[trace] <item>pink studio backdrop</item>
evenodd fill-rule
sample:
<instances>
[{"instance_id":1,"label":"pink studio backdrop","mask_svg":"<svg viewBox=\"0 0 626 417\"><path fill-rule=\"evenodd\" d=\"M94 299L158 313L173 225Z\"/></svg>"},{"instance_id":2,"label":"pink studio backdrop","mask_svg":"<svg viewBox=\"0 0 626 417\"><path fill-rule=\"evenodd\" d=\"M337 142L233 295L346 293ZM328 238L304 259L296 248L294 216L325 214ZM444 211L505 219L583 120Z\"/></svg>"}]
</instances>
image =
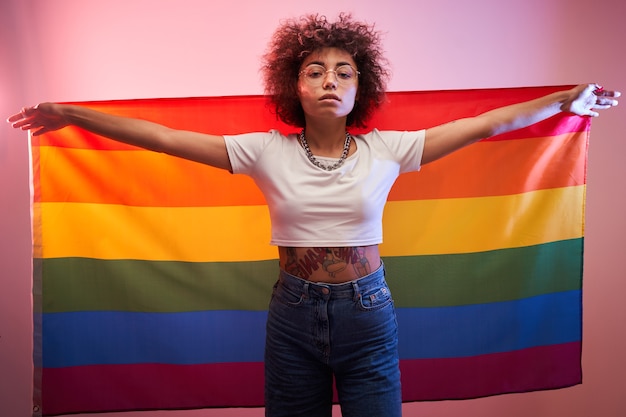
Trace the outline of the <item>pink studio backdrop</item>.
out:
<instances>
[{"instance_id":1,"label":"pink studio backdrop","mask_svg":"<svg viewBox=\"0 0 626 417\"><path fill-rule=\"evenodd\" d=\"M626 90L624 53L626 3L622 0L472 0L410 0L321 0L305 3L281 0L261 4L256 0L207 1L197 0L2 0L0 10L0 114L7 116L23 105L46 101L71 101L161 97L213 96L263 93L258 72L260 55L280 19L314 11L334 17L340 11L352 11L357 18L373 22L386 33L385 44L394 74L389 89L394 91L506 87L601 82L612 88ZM594 121L589 159L585 252L583 385L562 390L510 395L475 400L404 404L404 416L524 417L556 415L622 417L626 412L623 377L626 373L626 311L623 300L626 289L625 237L626 187L626 100L621 107ZM7 124L0 132L0 417L27 417L31 413L32 339L28 149L25 133L11 131ZM136 417L174 417L263 416L261 408L129 413ZM106 417L125 414L99 414Z\"/></svg>"}]
</instances>

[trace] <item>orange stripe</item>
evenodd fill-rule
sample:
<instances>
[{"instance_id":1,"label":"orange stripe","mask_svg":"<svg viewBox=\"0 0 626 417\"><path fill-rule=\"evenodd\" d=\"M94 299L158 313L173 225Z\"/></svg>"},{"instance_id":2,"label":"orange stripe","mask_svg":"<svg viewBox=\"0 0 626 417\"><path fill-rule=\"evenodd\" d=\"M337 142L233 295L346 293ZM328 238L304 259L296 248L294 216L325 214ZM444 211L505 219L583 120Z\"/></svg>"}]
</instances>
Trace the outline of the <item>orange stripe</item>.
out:
<instances>
[{"instance_id":1,"label":"orange stripe","mask_svg":"<svg viewBox=\"0 0 626 417\"><path fill-rule=\"evenodd\" d=\"M520 140L494 141L484 141L470 146L423 167L421 172L400 176L389 195L389 200L405 200L478 197L510 195L539 190L582 185L586 183L585 167L588 132L577 132L551 137Z\"/></svg>"},{"instance_id":2,"label":"orange stripe","mask_svg":"<svg viewBox=\"0 0 626 417\"><path fill-rule=\"evenodd\" d=\"M39 158L40 168L47 174L40 178L40 193L36 193L36 202L76 202L118 204L136 206L232 206L265 204L264 198L251 179L171 156L147 151L103 151L50 147L34 148L34 156ZM389 200L408 200L494 196L516 194L538 190L581 185L585 183L584 163L585 159L587 134L583 132L550 137L521 140L487 141L473 145L423 168L421 172L400 176L390 195Z\"/></svg>"},{"instance_id":3,"label":"orange stripe","mask_svg":"<svg viewBox=\"0 0 626 417\"><path fill-rule=\"evenodd\" d=\"M249 177L241 175L233 175L228 172L197 163L159 153L147 151L103 151L50 147L41 147L34 155L34 160L38 156L41 171L47 173L39 178L39 191L34 197L37 202L70 202L116 204L134 206L188 207L217 206L262 205L266 202L260 191Z\"/></svg>"}]
</instances>

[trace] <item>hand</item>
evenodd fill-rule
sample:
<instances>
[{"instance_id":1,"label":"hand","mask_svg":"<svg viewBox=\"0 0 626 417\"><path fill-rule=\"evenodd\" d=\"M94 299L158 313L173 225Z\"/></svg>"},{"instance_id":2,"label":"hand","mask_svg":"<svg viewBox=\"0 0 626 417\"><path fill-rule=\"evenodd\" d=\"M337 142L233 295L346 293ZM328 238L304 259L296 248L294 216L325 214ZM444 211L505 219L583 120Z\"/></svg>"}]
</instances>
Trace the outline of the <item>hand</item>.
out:
<instances>
[{"instance_id":1,"label":"hand","mask_svg":"<svg viewBox=\"0 0 626 417\"><path fill-rule=\"evenodd\" d=\"M24 107L22 111L9 117L6 122L12 123L12 127L24 130L31 130L34 137L45 133L63 128L69 124L63 115L62 110L62 106L54 103L42 103L32 107Z\"/></svg>"},{"instance_id":2,"label":"hand","mask_svg":"<svg viewBox=\"0 0 626 417\"><path fill-rule=\"evenodd\" d=\"M597 84L584 84L576 87L570 90L571 97L562 104L561 110L573 113L580 116L587 116L596 117L600 115L596 110L607 109L617 105L618 101L614 99L622 94L618 91L605 90Z\"/></svg>"}]
</instances>

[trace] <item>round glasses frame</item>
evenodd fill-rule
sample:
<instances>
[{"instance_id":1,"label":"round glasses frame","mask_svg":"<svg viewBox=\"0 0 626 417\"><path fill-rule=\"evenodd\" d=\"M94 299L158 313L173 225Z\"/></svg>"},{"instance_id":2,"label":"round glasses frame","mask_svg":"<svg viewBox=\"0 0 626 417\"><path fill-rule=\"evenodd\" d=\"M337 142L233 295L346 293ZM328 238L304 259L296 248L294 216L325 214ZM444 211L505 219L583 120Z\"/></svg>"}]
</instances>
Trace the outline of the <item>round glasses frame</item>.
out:
<instances>
[{"instance_id":1,"label":"round glasses frame","mask_svg":"<svg viewBox=\"0 0 626 417\"><path fill-rule=\"evenodd\" d=\"M333 73L338 83L342 85L349 85L353 83L361 73L349 64L344 64L339 66L334 69L327 69L323 66L318 64L310 64L298 73L299 76L303 75L306 81L311 85L318 86L322 84L326 77L326 74Z\"/></svg>"}]
</instances>

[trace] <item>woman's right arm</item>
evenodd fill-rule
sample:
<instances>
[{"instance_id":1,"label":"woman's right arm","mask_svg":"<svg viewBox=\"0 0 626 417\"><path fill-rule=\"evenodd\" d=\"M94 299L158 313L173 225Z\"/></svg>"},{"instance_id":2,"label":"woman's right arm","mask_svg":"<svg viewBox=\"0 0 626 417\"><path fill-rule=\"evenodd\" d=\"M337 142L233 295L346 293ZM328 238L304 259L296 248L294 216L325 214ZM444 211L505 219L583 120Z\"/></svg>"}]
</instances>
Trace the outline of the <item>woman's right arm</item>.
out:
<instances>
[{"instance_id":1,"label":"woman's right arm","mask_svg":"<svg viewBox=\"0 0 626 417\"><path fill-rule=\"evenodd\" d=\"M231 168L223 136L205 134L196 132L172 129L159 124L143 120L112 115L89 109L81 106L50 103L42 103L33 107L25 108L20 112L8 118L13 127L31 131L34 136L40 135L50 131L57 130L69 125L73 125L91 132L117 141L147 149L172 155L224 169L230 170Z\"/></svg>"}]
</instances>

